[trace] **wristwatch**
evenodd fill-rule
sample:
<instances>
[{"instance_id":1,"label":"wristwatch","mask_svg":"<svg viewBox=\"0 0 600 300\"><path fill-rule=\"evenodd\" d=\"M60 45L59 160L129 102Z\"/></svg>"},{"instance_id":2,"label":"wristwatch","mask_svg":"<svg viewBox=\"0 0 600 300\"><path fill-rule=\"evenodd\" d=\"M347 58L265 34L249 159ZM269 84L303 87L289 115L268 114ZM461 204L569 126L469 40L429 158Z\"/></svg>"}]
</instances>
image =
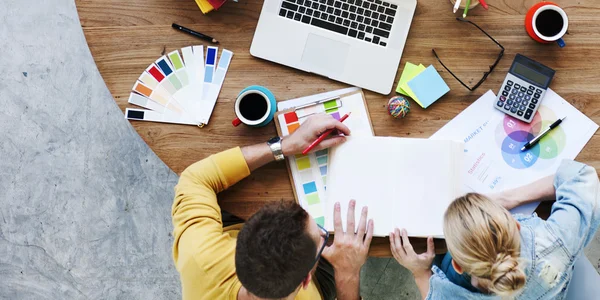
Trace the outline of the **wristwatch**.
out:
<instances>
[{"instance_id":1,"label":"wristwatch","mask_svg":"<svg viewBox=\"0 0 600 300\"><path fill-rule=\"evenodd\" d=\"M278 136L276 136L267 141L267 144L270 148L276 161L280 161L284 160L284 154L283 156L281 141L282 143L282 138Z\"/></svg>"}]
</instances>

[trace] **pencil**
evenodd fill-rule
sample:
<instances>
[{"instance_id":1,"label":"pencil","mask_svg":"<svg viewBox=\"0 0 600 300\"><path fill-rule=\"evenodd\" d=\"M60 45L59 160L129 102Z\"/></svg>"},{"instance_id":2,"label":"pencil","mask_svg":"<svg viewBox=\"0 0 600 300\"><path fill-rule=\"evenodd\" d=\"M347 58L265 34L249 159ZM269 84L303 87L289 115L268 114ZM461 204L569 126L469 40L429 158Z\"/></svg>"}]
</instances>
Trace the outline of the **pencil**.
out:
<instances>
[{"instance_id":1,"label":"pencil","mask_svg":"<svg viewBox=\"0 0 600 300\"><path fill-rule=\"evenodd\" d=\"M203 40L205 40L216 44L220 43L217 40L209 36L193 30L187 28L177 24L173 23L172 28L176 29L194 36Z\"/></svg>"},{"instance_id":2,"label":"pencil","mask_svg":"<svg viewBox=\"0 0 600 300\"><path fill-rule=\"evenodd\" d=\"M456 0L455 4L453 8L453 13L456 13L459 8L461 1L462 0Z\"/></svg>"},{"instance_id":3,"label":"pencil","mask_svg":"<svg viewBox=\"0 0 600 300\"><path fill-rule=\"evenodd\" d=\"M489 7L485 0L480 0L480 2L484 9L488 10L489 8Z\"/></svg>"},{"instance_id":4,"label":"pencil","mask_svg":"<svg viewBox=\"0 0 600 300\"><path fill-rule=\"evenodd\" d=\"M463 14L463 18L466 18L467 16L468 10L471 3L471 0L467 0L465 8Z\"/></svg>"},{"instance_id":5,"label":"pencil","mask_svg":"<svg viewBox=\"0 0 600 300\"><path fill-rule=\"evenodd\" d=\"M306 155L308 153L321 142L335 130L335 128L333 128L328 130L323 133L312 143L301 153L304 155ZM346 114L338 121L342 122L348 118L351 113L350 112Z\"/></svg>"}]
</instances>

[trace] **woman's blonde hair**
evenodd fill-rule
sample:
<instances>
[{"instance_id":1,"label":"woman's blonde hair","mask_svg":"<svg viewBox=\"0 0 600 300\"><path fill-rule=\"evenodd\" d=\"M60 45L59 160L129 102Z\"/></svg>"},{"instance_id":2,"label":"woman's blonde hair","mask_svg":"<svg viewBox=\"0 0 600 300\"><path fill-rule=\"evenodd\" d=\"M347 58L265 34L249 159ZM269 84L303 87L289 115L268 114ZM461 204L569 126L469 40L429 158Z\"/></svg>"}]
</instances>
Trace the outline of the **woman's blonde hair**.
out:
<instances>
[{"instance_id":1,"label":"woman's blonde hair","mask_svg":"<svg viewBox=\"0 0 600 300\"><path fill-rule=\"evenodd\" d=\"M499 296L512 296L525 286L525 275L523 269L523 264L520 258L520 235L517 223L508 210L499 204L480 194L470 193L453 201L448 208L444 217L444 233L448 249L453 259L466 273L479 278L479 286Z\"/></svg>"}]
</instances>

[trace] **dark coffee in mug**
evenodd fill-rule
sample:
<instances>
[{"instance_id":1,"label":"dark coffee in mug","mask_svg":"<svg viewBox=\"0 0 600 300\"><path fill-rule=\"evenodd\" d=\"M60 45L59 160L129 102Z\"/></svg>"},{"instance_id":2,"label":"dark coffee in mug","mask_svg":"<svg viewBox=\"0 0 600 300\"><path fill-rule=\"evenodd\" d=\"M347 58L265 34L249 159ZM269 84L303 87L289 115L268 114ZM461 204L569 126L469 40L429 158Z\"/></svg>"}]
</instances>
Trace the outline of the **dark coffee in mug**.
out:
<instances>
[{"instance_id":1,"label":"dark coffee in mug","mask_svg":"<svg viewBox=\"0 0 600 300\"><path fill-rule=\"evenodd\" d=\"M259 120L267 114L268 104L267 106L267 101L261 94L255 93L248 93L242 97L239 103L239 111L242 116L246 119L250 121L255 121Z\"/></svg>"},{"instance_id":2,"label":"dark coffee in mug","mask_svg":"<svg viewBox=\"0 0 600 300\"><path fill-rule=\"evenodd\" d=\"M548 9L539 13L535 21L535 25L540 34L546 37L551 37L555 36L560 33L564 25L564 21L562 15L558 12L552 9Z\"/></svg>"}]
</instances>

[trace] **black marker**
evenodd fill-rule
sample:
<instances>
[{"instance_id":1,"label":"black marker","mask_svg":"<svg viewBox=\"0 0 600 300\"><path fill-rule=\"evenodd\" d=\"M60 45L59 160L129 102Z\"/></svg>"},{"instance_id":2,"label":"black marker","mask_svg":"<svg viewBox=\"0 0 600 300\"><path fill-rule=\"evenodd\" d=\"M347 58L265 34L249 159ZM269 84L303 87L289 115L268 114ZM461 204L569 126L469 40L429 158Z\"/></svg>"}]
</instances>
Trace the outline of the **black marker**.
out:
<instances>
[{"instance_id":1,"label":"black marker","mask_svg":"<svg viewBox=\"0 0 600 300\"><path fill-rule=\"evenodd\" d=\"M211 37L193 30L187 28L177 24L173 23L172 26L172 27L176 29L184 32L194 36L201 39L211 42L215 44L219 44L219 42L215 39Z\"/></svg>"},{"instance_id":2,"label":"black marker","mask_svg":"<svg viewBox=\"0 0 600 300\"><path fill-rule=\"evenodd\" d=\"M532 148L534 146L549 132L560 124L562 123L562 122L566 117L566 116L561 119L559 119L553 123L544 131L532 140L526 143L521 149L521 151L525 151Z\"/></svg>"}]
</instances>

